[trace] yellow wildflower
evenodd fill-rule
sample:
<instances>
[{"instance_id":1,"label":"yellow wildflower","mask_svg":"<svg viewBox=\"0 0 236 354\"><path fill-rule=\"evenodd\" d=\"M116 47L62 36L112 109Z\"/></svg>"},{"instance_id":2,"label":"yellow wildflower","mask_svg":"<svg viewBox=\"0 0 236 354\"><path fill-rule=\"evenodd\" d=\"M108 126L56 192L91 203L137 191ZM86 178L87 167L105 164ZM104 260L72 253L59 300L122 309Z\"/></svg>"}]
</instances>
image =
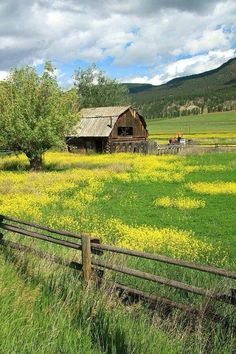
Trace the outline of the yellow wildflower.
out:
<instances>
[{"instance_id":1,"label":"yellow wildflower","mask_svg":"<svg viewBox=\"0 0 236 354\"><path fill-rule=\"evenodd\" d=\"M167 197L158 198L154 200L154 204L155 206L168 207L174 207L180 209L190 209L201 208L205 206L205 201L202 200L192 199L188 197L184 197L180 198L174 197L170 198L169 196L165 196Z\"/></svg>"},{"instance_id":2,"label":"yellow wildflower","mask_svg":"<svg viewBox=\"0 0 236 354\"><path fill-rule=\"evenodd\" d=\"M234 182L214 182L210 183L206 182L202 182L192 183L193 182L186 184L186 188L190 189L194 192L202 194L236 194L236 183Z\"/></svg>"}]
</instances>

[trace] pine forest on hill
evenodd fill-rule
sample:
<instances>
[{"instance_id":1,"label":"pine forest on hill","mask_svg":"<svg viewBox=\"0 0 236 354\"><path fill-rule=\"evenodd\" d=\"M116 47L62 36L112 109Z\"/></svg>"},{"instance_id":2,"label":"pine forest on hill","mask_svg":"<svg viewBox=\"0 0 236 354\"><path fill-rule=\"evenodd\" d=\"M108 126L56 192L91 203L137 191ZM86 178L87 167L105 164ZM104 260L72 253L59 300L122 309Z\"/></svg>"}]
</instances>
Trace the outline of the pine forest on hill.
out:
<instances>
[{"instance_id":1,"label":"pine forest on hill","mask_svg":"<svg viewBox=\"0 0 236 354\"><path fill-rule=\"evenodd\" d=\"M197 114L215 112L230 111L236 109L236 58L233 58L218 68L198 74L174 79L160 86L154 86L150 84L137 84L129 83L125 84L128 88L134 106L141 110L144 116L148 118L153 118L176 117Z\"/></svg>"}]
</instances>

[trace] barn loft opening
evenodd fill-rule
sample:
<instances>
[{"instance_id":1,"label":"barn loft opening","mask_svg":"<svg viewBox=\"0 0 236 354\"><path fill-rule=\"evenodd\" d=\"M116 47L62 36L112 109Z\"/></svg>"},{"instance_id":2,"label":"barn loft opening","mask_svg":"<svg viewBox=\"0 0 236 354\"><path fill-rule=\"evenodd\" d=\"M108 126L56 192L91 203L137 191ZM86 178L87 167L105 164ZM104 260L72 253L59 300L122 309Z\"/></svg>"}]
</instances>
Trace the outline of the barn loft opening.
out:
<instances>
[{"instance_id":1,"label":"barn loft opening","mask_svg":"<svg viewBox=\"0 0 236 354\"><path fill-rule=\"evenodd\" d=\"M133 134L133 127L118 127L118 136L132 136Z\"/></svg>"}]
</instances>

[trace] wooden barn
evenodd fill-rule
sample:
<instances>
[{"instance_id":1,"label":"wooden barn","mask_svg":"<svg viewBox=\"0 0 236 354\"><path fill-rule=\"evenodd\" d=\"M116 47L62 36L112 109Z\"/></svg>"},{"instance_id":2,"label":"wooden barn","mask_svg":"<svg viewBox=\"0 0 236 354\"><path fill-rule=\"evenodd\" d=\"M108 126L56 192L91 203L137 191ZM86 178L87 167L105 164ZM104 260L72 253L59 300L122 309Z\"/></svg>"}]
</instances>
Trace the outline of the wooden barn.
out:
<instances>
[{"instance_id":1,"label":"wooden barn","mask_svg":"<svg viewBox=\"0 0 236 354\"><path fill-rule=\"evenodd\" d=\"M145 121L141 114L139 113L130 106L117 106L113 107L107 107L87 108L80 110L80 120L71 135L66 137L66 141L69 151L94 152L145 152L146 146L146 141L148 134Z\"/></svg>"}]
</instances>

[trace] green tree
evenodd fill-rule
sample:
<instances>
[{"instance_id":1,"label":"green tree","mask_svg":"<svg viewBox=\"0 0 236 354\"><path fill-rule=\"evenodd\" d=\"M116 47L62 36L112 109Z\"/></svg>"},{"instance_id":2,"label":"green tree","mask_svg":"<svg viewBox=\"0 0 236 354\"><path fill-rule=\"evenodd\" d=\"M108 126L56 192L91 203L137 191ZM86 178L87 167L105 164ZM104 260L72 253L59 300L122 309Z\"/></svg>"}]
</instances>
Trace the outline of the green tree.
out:
<instances>
[{"instance_id":1,"label":"green tree","mask_svg":"<svg viewBox=\"0 0 236 354\"><path fill-rule=\"evenodd\" d=\"M1 83L0 90L0 144L11 150L25 153L29 160L31 169L37 170L42 168L42 158L44 153L52 147L61 145L64 141L66 135L78 119L78 109L76 93L72 90L64 94L59 87L55 75L55 71L50 62L46 62L42 76L38 75L34 67L27 66L23 68L12 70L9 76L5 81Z\"/></svg>"},{"instance_id":2,"label":"green tree","mask_svg":"<svg viewBox=\"0 0 236 354\"><path fill-rule=\"evenodd\" d=\"M80 108L86 108L104 106L108 106L123 105L129 104L128 89L126 86L121 84L116 80L108 78L104 73L93 64L86 69L80 69L75 72L74 79L74 83L78 93L79 101Z\"/></svg>"}]
</instances>

